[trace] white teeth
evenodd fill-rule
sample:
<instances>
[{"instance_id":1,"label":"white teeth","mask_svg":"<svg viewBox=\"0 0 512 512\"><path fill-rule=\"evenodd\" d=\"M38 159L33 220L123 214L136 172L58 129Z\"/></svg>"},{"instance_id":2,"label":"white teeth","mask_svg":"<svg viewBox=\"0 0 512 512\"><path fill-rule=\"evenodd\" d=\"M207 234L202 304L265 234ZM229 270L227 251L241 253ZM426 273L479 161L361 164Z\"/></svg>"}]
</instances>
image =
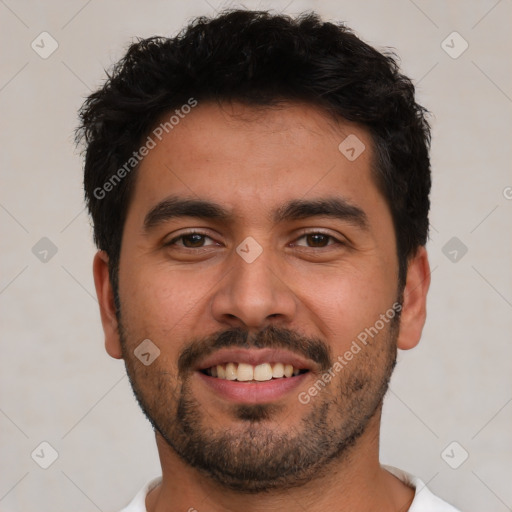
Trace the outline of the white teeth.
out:
<instances>
[{"instance_id":1,"label":"white teeth","mask_svg":"<svg viewBox=\"0 0 512 512\"><path fill-rule=\"evenodd\" d=\"M257 365L254 369L254 380L259 381L267 381L272 379L273 375L272 366L268 363L262 363L264 364ZM240 364L239 367L240 369Z\"/></svg>"},{"instance_id":2,"label":"white teeth","mask_svg":"<svg viewBox=\"0 0 512 512\"><path fill-rule=\"evenodd\" d=\"M291 377L293 374L293 366L289 364L288 364L284 366L284 373L285 377Z\"/></svg>"},{"instance_id":3,"label":"white teeth","mask_svg":"<svg viewBox=\"0 0 512 512\"><path fill-rule=\"evenodd\" d=\"M274 363L263 363L255 366L244 363L228 363L224 365L217 365L212 367L207 370L207 374L213 377L228 380L237 380L242 382L255 381L266 381L279 378L296 376L300 374L300 369L294 368L292 364Z\"/></svg>"},{"instance_id":4,"label":"white teeth","mask_svg":"<svg viewBox=\"0 0 512 512\"><path fill-rule=\"evenodd\" d=\"M236 380L237 378L237 368L235 364L233 363L229 363L226 365L225 372L225 378L228 380Z\"/></svg>"},{"instance_id":5,"label":"white teeth","mask_svg":"<svg viewBox=\"0 0 512 512\"><path fill-rule=\"evenodd\" d=\"M241 363L238 365L237 374L237 380L240 381L249 381L253 380L254 374L253 366L249 364Z\"/></svg>"},{"instance_id":6,"label":"white teeth","mask_svg":"<svg viewBox=\"0 0 512 512\"><path fill-rule=\"evenodd\" d=\"M284 365L281 363L277 363L273 366L272 373L272 377L275 378L282 378L284 375Z\"/></svg>"}]
</instances>

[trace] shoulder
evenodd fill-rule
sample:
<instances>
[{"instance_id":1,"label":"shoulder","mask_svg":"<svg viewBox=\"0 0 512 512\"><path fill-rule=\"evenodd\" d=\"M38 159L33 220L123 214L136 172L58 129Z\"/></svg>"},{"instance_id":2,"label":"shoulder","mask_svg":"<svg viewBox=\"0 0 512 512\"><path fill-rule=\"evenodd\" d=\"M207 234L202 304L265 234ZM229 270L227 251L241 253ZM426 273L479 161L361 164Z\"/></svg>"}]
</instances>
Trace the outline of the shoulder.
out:
<instances>
[{"instance_id":1,"label":"shoulder","mask_svg":"<svg viewBox=\"0 0 512 512\"><path fill-rule=\"evenodd\" d=\"M414 498L408 512L460 512L460 511L431 492L423 481L417 477L397 468L383 465L382 467L406 484L415 490Z\"/></svg>"},{"instance_id":2,"label":"shoulder","mask_svg":"<svg viewBox=\"0 0 512 512\"><path fill-rule=\"evenodd\" d=\"M146 512L146 497L150 491L160 484L162 477L157 477L149 482L140 490L129 504L118 512Z\"/></svg>"}]
</instances>

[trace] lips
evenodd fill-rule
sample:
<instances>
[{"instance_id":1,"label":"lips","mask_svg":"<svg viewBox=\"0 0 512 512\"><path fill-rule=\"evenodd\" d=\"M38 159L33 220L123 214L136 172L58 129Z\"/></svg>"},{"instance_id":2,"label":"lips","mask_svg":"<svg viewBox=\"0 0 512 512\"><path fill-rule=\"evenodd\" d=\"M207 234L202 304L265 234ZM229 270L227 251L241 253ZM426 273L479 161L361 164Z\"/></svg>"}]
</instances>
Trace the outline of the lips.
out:
<instances>
[{"instance_id":1,"label":"lips","mask_svg":"<svg viewBox=\"0 0 512 512\"><path fill-rule=\"evenodd\" d=\"M278 378L263 382L251 381L246 382L234 381L212 377L200 372L195 373L202 386L204 386L208 393L213 393L213 396L220 399L240 404L257 404L270 403L289 398L294 396L304 385L305 380L311 374L308 372L287 378Z\"/></svg>"},{"instance_id":2,"label":"lips","mask_svg":"<svg viewBox=\"0 0 512 512\"><path fill-rule=\"evenodd\" d=\"M316 364L288 350L272 349L253 349L225 348L219 350L203 359L196 367L196 372L199 379L214 394L225 399L241 403L262 403L275 401L284 397L299 386L311 371L316 369Z\"/></svg>"},{"instance_id":3,"label":"lips","mask_svg":"<svg viewBox=\"0 0 512 512\"><path fill-rule=\"evenodd\" d=\"M296 354L287 350L275 349L252 349L230 348L225 348L217 351L199 362L196 369L205 372L215 367L222 366L225 368L229 365L234 365L238 367L240 365L249 365L253 367L257 367L266 364L272 367L279 364L283 366L283 370L288 366L294 367L293 370L304 371L313 370L315 365L312 361L307 360Z\"/></svg>"}]
</instances>

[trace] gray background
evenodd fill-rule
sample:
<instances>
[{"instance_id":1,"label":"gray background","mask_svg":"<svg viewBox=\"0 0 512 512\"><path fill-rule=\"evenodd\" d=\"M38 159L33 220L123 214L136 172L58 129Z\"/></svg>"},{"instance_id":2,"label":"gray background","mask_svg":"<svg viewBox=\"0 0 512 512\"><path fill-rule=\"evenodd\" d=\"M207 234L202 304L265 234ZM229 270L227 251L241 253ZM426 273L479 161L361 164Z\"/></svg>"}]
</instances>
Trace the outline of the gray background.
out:
<instances>
[{"instance_id":1,"label":"gray background","mask_svg":"<svg viewBox=\"0 0 512 512\"><path fill-rule=\"evenodd\" d=\"M172 35L193 15L212 14L226 4L215 0L126 2L92 0L39 2L0 0L0 30L2 61L0 73L1 171L0 207L2 272L0 276L1 334L0 379L0 511L114 511L126 503L147 480L160 473L152 431L132 397L122 363L106 356L91 271L94 248L82 198L80 154L73 147L73 133L81 100L104 80L104 70L120 57L133 36ZM283 2L245 2L246 8L272 8L293 14L312 8L330 20L344 21L371 45L394 47L400 55L404 72L415 79L419 101L434 113L432 159L434 181L432 199L430 257L433 272L427 324L421 344L412 351L402 354L385 403L382 434L381 462L403 468L421 477L436 492L467 512L512 510L511 427L512 294L510 229L512 224L511 127L512 114L511 1L326 1L287 0ZM52 49L44 30L58 42L58 49L44 60L39 54ZM46 470L39 466L51 462L52 449L38 446L46 440L59 456Z\"/></svg>"}]
</instances>

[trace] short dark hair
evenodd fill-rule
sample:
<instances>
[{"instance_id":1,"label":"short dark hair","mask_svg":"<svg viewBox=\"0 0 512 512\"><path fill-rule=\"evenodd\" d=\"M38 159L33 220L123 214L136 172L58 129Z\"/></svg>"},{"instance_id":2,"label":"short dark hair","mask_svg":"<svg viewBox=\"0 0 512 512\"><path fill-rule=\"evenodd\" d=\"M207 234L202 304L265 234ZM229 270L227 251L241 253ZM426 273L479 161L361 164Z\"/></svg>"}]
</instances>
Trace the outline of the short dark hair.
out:
<instances>
[{"instance_id":1,"label":"short dark hair","mask_svg":"<svg viewBox=\"0 0 512 512\"><path fill-rule=\"evenodd\" d=\"M294 19L283 14L275 15L265 11L229 10L214 18L198 17L174 38L153 37L139 40L131 45L126 54L114 67L103 86L86 99L80 111L80 125L77 131L77 142L85 141L84 189L87 205L93 221L95 244L109 256L111 278L117 291L117 275L124 223L136 176L137 162L133 161L133 172L121 172L151 130L165 114L191 101L229 102L235 101L254 106L269 106L291 101L308 102L338 119L356 122L367 129L372 139L375 158L373 170L377 185L390 207L396 235L400 286L405 284L408 260L427 241L428 229L429 194L431 185L429 153L430 131L425 108L416 103L412 81L400 73L395 55L389 49L381 53L361 40L346 26L323 21L314 13L305 13Z\"/></svg>"}]
</instances>

